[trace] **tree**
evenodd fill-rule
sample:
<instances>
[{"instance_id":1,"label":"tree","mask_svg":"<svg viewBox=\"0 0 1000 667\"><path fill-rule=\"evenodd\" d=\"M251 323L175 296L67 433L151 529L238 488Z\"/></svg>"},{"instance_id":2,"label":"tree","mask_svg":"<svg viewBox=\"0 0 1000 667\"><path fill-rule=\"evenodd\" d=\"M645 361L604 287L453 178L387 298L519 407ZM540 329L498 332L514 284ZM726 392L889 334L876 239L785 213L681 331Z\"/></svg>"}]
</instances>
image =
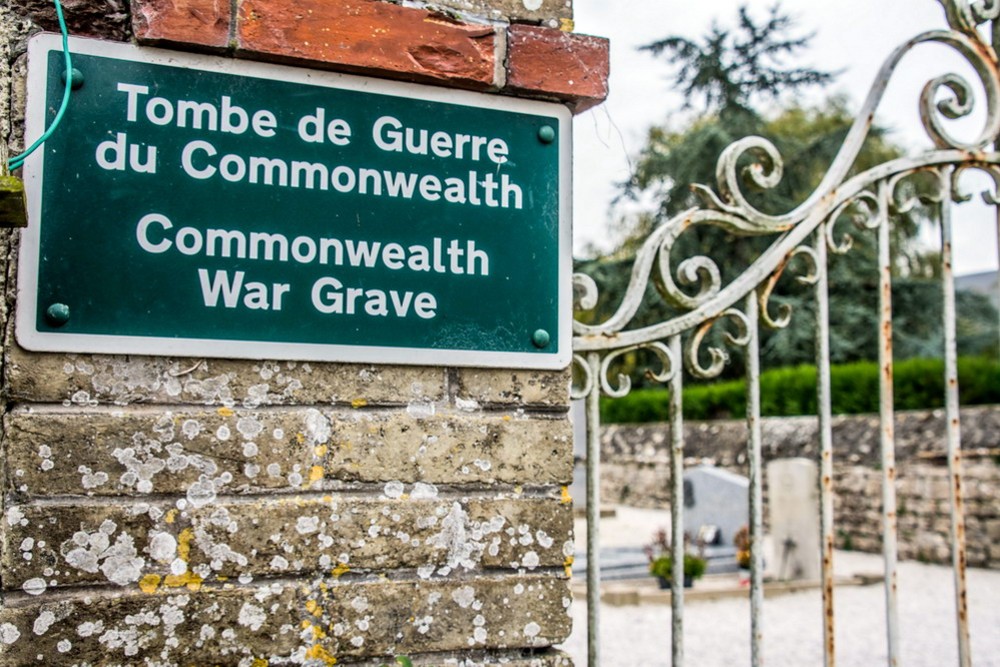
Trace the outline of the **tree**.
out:
<instances>
[{"instance_id":1,"label":"tree","mask_svg":"<svg viewBox=\"0 0 1000 667\"><path fill-rule=\"evenodd\" d=\"M756 108L760 101L783 101L785 94L832 80L832 74L808 68L781 66L781 58L796 56L808 45L809 37L788 36L794 23L775 6L763 23L757 23L743 6L734 31L714 25L699 43L675 35L644 47L675 65L674 84L687 95L686 108L699 104L705 111L677 131L661 125L650 129L630 182L623 186L623 196L656 201L656 206L619 224L620 243L609 259L580 264L580 269L591 274L602 288L603 301L588 320L602 322L621 301L628 280L631 257L656 226L698 203L689 186L693 183L714 184L717 158L733 141L756 134L769 139L785 159L785 174L777 187L747 196L753 206L772 215L790 211L812 193L832 163L854 120L845 98L832 98L815 107L792 102L763 113ZM874 233L853 230L854 249L830 261L831 359L836 362L873 358L877 350L877 251ZM788 329L762 332L762 357L767 365L786 365L813 361L815 306L810 290L785 277L779 282L771 309L783 303L796 309ZM718 263L724 285L739 276L776 237L737 237L719 228L702 224L683 233L671 250L672 266L694 255L708 255ZM918 210L894 220L892 245L897 273L908 279L897 282L894 297L902 304L912 304L917 295L935 300L928 284L917 279L928 273L926 253L916 245L916 235L925 213ZM888 141L883 130L873 126L852 168L853 174L900 156L902 151ZM928 310L919 308L897 309L897 354L907 356L928 353L927 339L906 335L924 329L923 323L907 323ZM652 324L678 314L651 289L632 327ZM737 349L727 375L743 373L739 353Z\"/></svg>"}]
</instances>

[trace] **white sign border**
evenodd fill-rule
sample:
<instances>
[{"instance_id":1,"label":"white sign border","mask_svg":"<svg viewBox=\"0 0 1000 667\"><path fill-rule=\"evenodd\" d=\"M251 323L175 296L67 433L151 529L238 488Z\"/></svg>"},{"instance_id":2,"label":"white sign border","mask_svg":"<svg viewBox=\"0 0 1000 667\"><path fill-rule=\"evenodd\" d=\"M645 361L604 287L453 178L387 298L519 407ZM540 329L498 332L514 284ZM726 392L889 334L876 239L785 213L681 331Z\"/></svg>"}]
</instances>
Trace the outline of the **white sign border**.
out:
<instances>
[{"instance_id":1,"label":"white sign border","mask_svg":"<svg viewBox=\"0 0 1000 667\"><path fill-rule=\"evenodd\" d=\"M230 58L187 53L70 36L70 51L76 53L203 71L410 98L428 101L558 117L559 148L558 321L557 353L504 352L410 347L393 347L118 335L55 333L36 329L41 213L41 200L44 151L39 149L25 160L24 177L28 203L28 228L22 231L19 258L15 336L19 344L29 351L54 352L283 360L458 367L486 367L537 370L556 370L566 368L572 360L572 113L562 104L420 85ZM41 33L31 38L28 47L28 93L25 137L40 137L46 123L47 53L62 50L62 38L59 34Z\"/></svg>"}]
</instances>

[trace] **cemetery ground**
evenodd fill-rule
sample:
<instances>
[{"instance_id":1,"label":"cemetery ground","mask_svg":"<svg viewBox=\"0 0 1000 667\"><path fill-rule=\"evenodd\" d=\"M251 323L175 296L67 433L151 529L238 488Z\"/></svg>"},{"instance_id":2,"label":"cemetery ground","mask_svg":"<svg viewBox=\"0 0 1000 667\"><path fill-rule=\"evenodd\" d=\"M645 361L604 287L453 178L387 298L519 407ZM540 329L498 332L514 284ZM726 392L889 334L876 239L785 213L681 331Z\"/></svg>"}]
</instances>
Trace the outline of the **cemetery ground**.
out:
<instances>
[{"instance_id":1,"label":"cemetery ground","mask_svg":"<svg viewBox=\"0 0 1000 667\"><path fill-rule=\"evenodd\" d=\"M899 616L903 663L909 667L936 667L957 663L952 570L947 566L904 561L899 564ZM694 593L686 597L684 615L686 663L703 667L736 667L750 664L749 648L750 614L748 594L736 574L708 575L695 583ZM881 584L882 555L838 550L834 559L837 579L845 583L834 590L837 663L838 667L870 667L886 664L884 590ZM610 667L665 667L670 664L671 624L669 597L652 593L656 585L651 577L603 583L602 592L642 591L641 604L629 604L629 595L607 595L601 607L601 664ZM792 592L768 589L764 605L764 662L770 667L805 667L823 664L821 594L818 586ZM973 663L976 667L1000 667L1000 571L971 568L968 572L970 625ZM601 518L601 550L641 546L649 541L655 530L669 526L669 511L616 507L613 515ZM580 665L587 664L585 580L574 571L573 633L562 647ZM583 551L586 538L586 521L578 519L574 528L578 552ZM872 584L861 586L855 575L861 575Z\"/></svg>"}]
</instances>

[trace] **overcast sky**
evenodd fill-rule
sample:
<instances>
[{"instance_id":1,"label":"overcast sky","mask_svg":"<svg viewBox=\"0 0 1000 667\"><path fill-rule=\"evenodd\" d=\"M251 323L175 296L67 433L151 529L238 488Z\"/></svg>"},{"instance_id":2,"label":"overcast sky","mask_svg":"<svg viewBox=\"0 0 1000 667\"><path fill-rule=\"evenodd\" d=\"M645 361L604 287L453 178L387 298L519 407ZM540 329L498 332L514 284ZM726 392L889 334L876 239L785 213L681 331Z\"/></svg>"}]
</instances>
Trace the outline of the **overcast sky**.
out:
<instances>
[{"instance_id":1,"label":"overcast sky","mask_svg":"<svg viewBox=\"0 0 1000 667\"><path fill-rule=\"evenodd\" d=\"M636 47L665 36L678 34L697 39L706 32L714 19L724 26L733 24L739 4L747 4L756 18L764 17L773 0L703 0L574 0L576 32L608 37L611 41L611 93L607 103L576 118L575 124L574 208L575 246L580 251L587 243L608 247L609 205L616 192L614 184L628 179L630 159L639 152L649 125L668 123L681 128L684 116L678 112L684 100L670 91L669 66ZM797 20L797 34L816 33L800 64L840 72L836 82L825 90L813 90L812 99L819 100L833 93L846 93L854 110L858 109L882 63L895 47L924 30L945 28L944 12L937 0L843 0L820 2L813 0L784 0L780 6ZM946 47L926 45L917 48L902 62L877 113L876 122L895 131L891 138L915 151L931 146L919 122L918 101L921 89L929 79L952 70L974 80L971 70ZM956 269L962 274L997 268L996 232L993 213L981 206L978 211L965 207L956 224ZM794 168L794 162L786 160L786 169Z\"/></svg>"}]
</instances>

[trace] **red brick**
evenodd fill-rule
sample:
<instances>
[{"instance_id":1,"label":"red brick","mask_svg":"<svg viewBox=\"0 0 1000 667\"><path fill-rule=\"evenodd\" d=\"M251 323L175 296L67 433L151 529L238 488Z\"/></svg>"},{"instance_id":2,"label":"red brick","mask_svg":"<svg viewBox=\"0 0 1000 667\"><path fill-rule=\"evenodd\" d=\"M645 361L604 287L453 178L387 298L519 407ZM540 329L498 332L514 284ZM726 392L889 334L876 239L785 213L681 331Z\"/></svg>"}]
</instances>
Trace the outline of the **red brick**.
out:
<instances>
[{"instance_id":1,"label":"red brick","mask_svg":"<svg viewBox=\"0 0 1000 667\"><path fill-rule=\"evenodd\" d=\"M336 70L408 80L438 83L468 88L485 89L494 86L495 75L496 31L492 26L464 24L435 13L372 0L241 0L238 18L238 49L244 53L312 65L322 64Z\"/></svg>"},{"instance_id":2,"label":"red brick","mask_svg":"<svg viewBox=\"0 0 1000 667\"><path fill-rule=\"evenodd\" d=\"M608 95L609 45L608 39L564 32L557 29L515 24L509 28L507 84L503 92L556 98L572 105L576 112L582 111L603 101Z\"/></svg>"},{"instance_id":3,"label":"red brick","mask_svg":"<svg viewBox=\"0 0 1000 667\"><path fill-rule=\"evenodd\" d=\"M221 48L228 47L231 19L231 5L229 0L132 0L133 29L138 41L145 43L163 43Z\"/></svg>"}]
</instances>

